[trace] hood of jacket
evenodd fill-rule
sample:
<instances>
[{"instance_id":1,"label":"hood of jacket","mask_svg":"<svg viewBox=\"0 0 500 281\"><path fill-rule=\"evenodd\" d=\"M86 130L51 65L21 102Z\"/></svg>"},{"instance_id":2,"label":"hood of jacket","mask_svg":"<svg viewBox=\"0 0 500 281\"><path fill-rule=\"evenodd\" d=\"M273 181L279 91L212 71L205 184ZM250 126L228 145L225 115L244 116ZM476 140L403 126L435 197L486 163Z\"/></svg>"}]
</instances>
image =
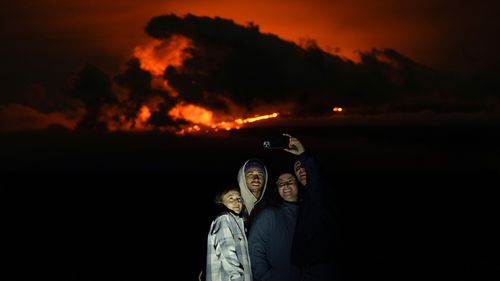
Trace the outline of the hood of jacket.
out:
<instances>
[{"instance_id":1,"label":"hood of jacket","mask_svg":"<svg viewBox=\"0 0 500 281\"><path fill-rule=\"evenodd\" d=\"M238 176L237 178L242 198L246 208L249 215L256 204L261 201L266 191L268 178L268 172L266 167L263 162L257 159L249 159L241 166L238 172ZM246 181L245 172L246 166L251 162L259 162L264 169L264 183L262 191L260 197L257 199L248 187Z\"/></svg>"}]
</instances>

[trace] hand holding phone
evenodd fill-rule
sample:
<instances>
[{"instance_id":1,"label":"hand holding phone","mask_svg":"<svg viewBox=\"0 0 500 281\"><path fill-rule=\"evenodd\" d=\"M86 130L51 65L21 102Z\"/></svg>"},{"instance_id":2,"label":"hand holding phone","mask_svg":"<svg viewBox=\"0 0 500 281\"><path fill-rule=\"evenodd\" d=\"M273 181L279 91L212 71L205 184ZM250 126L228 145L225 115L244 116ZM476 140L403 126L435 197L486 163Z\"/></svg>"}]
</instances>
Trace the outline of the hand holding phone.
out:
<instances>
[{"instance_id":1,"label":"hand holding phone","mask_svg":"<svg viewBox=\"0 0 500 281\"><path fill-rule=\"evenodd\" d=\"M267 149L282 149L289 148L289 137L285 135L279 135L275 136L270 136L266 138L263 142L263 147Z\"/></svg>"}]
</instances>

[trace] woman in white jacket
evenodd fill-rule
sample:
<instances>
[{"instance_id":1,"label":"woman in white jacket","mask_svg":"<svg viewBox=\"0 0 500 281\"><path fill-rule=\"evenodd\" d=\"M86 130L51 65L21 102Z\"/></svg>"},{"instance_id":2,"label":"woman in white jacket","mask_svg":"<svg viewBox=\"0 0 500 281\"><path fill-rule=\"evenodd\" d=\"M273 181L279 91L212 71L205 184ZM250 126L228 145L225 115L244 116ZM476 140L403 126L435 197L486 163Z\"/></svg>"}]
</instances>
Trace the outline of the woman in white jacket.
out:
<instances>
[{"instance_id":1,"label":"woman in white jacket","mask_svg":"<svg viewBox=\"0 0 500 281\"><path fill-rule=\"evenodd\" d=\"M239 215L243 212L244 207L239 189L234 187L224 190L216 199L216 203L225 209L213 220L211 225L207 240L207 248L206 281L224 281L228 280L248 281L252 281L252 274L246 233L243 218Z\"/></svg>"}]
</instances>

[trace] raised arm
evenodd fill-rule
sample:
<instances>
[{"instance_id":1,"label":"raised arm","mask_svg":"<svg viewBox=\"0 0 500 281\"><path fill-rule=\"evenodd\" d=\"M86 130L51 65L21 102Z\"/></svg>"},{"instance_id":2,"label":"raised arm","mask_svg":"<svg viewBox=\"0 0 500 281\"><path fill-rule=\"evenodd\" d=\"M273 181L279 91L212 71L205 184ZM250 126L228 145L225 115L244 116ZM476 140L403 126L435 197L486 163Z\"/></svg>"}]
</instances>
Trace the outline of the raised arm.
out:
<instances>
[{"instance_id":1,"label":"raised arm","mask_svg":"<svg viewBox=\"0 0 500 281\"><path fill-rule=\"evenodd\" d=\"M296 138L288 134L282 134L289 137L289 147L284 150L297 156L296 161L300 162L300 164L305 170L306 184L304 184L297 174L297 171L295 171L298 178L302 182L306 188L307 192L312 200L323 200L327 193L325 180L321 174L321 169L319 163L316 158L314 154L308 149Z\"/></svg>"},{"instance_id":2,"label":"raised arm","mask_svg":"<svg viewBox=\"0 0 500 281\"><path fill-rule=\"evenodd\" d=\"M284 150L288 152L296 155L300 155L305 152L305 148L300 141L296 138L288 134L282 134L289 137L289 147L284 149Z\"/></svg>"}]
</instances>

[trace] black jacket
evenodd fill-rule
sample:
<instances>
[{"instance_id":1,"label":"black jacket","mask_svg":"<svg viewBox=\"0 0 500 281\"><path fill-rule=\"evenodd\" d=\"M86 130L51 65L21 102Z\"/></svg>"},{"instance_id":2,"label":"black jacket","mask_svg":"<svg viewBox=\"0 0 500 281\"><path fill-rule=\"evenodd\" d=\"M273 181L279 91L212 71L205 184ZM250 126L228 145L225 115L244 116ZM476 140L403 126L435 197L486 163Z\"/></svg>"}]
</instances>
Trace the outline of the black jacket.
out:
<instances>
[{"instance_id":1,"label":"black jacket","mask_svg":"<svg viewBox=\"0 0 500 281\"><path fill-rule=\"evenodd\" d=\"M335 224L331 193L330 187L321 172L318 161L314 155L307 150L297 157L306 170L307 180L306 185L300 200L299 209L292 250L292 261L295 265L300 266L312 265L333 260L335 258L337 233Z\"/></svg>"}]
</instances>

